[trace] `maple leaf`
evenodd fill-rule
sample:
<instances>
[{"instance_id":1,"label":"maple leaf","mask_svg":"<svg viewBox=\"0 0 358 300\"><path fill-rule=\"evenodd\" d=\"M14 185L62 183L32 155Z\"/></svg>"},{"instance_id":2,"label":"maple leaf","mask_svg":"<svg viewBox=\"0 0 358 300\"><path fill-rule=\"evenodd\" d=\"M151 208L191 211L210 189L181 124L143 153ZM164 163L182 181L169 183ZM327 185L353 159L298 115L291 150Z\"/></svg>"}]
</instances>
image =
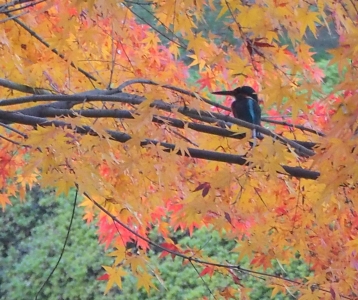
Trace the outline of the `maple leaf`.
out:
<instances>
[{"instance_id":1,"label":"maple leaf","mask_svg":"<svg viewBox=\"0 0 358 300\"><path fill-rule=\"evenodd\" d=\"M269 287L273 288L271 294L271 298L274 299L277 294L280 293L285 293L286 289L286 287L285 286L277 285L270 285Z\"/></svg>"},{"instance_id":2,"label":"maple leaf","mask_svg":"<svg viewBox=\"0 0 358 300\"><path fill-rule=\"evenodd\" d=\"M200 58L200 56L196 54L191 54L193 55L189 55L187 56L193 59L193 61L189 66L189 67L199 65L199 71L202 71L206 64L206 61L204 59Z\"/></svg>"},{"instance_id":3,"label":"maple leaf","mask_svg":"<svg viewBox=\"0 0 358 300\"><path fill-rule=\"evenodd\" d=\"M202 277L208 274L211 278L212 277L215 271L215 267L211 266L207 266L200 272L200 276Z\"/></svg>"},{"instance_id":4,"label":"maple leaf","mask_svg":"<svg viewBox=\"0 0 358 300\"><path fill-rule=\"evenodd\" d=\"M180 249L175 245L171 243L163 243L159 245L164 248L175 252L180 253ZM163 250L163 251L159 257L162 258L170 254L173 260L174 260L176 255L167 251Z\"/></svg>"},{"instance_id":5,"label":"maple leaf","mask_svg":"<svg viewBox=\"0 0 358 300\"><path fill-rule=\"evenodd\" d=\"M7 194L0 194L0 205L2 206L2 210L5 211L6 204L7 205L12 205L10 200Z\"/></svg>"},{"instance_id":6,"label":"maple leaf","mask_svg":"<svg viewBox=\"0 0 358 300\"><path fill-rule=\"evenodd\" d=\"M250 55L257 54L261 56L264 56L260 49L258 48L269 48L273 47L274 48L275 46L267 42L263 42L264 38L256 38L253 40L248 39L247 42L247 48L250 54Z\"/></svg>"},{"instance_id":7,"label":"maple leaf","mask_svg":"<svg viewBox=\"0 0 358 300\"><path fill-rule=\"evenodd\" d=\"M214 86L213 81L216 78L212 75L211 75L209 71L205 71L204 74L202 74L201 78L197 80L197 84L198 82L200 85L200 89L209 88L207 89L212 90L213 86Z\"/></svg>"},{"instance_id":8,"label":"maple leaf","mask_svg":"<svg viewBox=\"0 0 358 300\"><path fill-rule=\"evenodd\" d=\"M226 212L225 213L225 219L233 226L230 214Z\"/></svg>"},{"instance_id":9,"label":"maple leaf","mask_svg":"<svg viewBox=\"0 0 358 300\"><path fill-rule=\"evenodd\" d=\"M241 283L241 281L239 277L237 276L233 270L229 270L229 272L232 278L235 283L236 284L242 287L244 287Z\"/></svg>"},{"instance_id":10,"label":"maple leaf","mask_svg":"<svg viewBox=\"0 0 358 300\"><path fill-rule=\"evenodd\" d=\"M128 258L128 262L131 266L132 271L138 272L142 271L146 271L147 270L147 266L148 262L147 261L144 257L138 256L132 256L129 260Z\"/></svg>"},{"instance_id":11,"label":"maple leaf","mask_svg":"<svg viewBox=\"0 0 358 300\"><path fill-rule=\"evenodd\" d=\"M169 51L173 54L175 59L177 59L179 57L180 53L180 51L178 50L180 50L179 46L175 43L170 43L169 47Z\"/></svg>"},{"instance_id":12,"label":"maple leaf","mask_svg":"<svg viewBox=\"0 0 358 300\"><path fill-rule=\"evenodd\" d=\"M157 288L153 282L153 276L145 272L141 273L136 273L137 283L138 290L140 288L144 288L148 294L152 288L156 289L157 291Z\"/></svg>"},{"instance_id":13,"label":"maple leaf","mask_svg":"<svg viewBox=\"0 0 358 300\"><path fill-rule=\"evenodd\" d=\"M202 193L202 196L205 197L207 195L211 188L211 184L209 182L205 182L200 184L198 184L200 185L196 187L193 192L200 191L201 189Z\"/></svg>"},{"instance_id":14,"label":"maple leaf","mask_svg":"<svg viewBox=\"0 0 358 300\"><path fill-rule=\"evenodd\" d=\"M303 8L298 8L297 11L298 17L300 21L301 24L299 30L300 30L300 34L302 37L305 33L307 27L309 28L315 37L316 37L316 27L315 23L321 24L321 22L319 18L318 19L319 15L317 12L309 11Z\"/></svg>"},{"instance_id":15,"label":"maple leaf","mask_svg":"<svg viewBox=\"0 0 358 300\"><path fill-rule=\"evenodd\" d=\"M109 279L109 274L105 273L107 274L104 274L97 278L97 280L102 281L108 281Z\"/></svg>"},{"instance_id":16,"label":"maple leaf","mask_svg":"<svg viewBox=\"0 0 358 300\"><path fill-rule=\"evenodd\" d=\"M103 267L106 271L109 279L108 280L105 290L105 295L109 291L111 287L115 284L120 288L122 288L122 276L124 276L128 273L122 269L124 268L118 267L103 266Z\"/></svg>"},{"instance_id":17,"label":"maple leaf","mask_svg":"<svg viewBox=\"0 0 358 300\"><path fill-rule=\"evenodd\" d=\"M124 245L116 245L117 250L112 252L108 254L108 256L112 256L116 257L114 264L114 266L116 266L120 264L125 258L126 256L126 247L125 249Z\"/></svg>"},{"instance_id":18,"label":"maple leaf","mask_svg":"<svg viewBox=\"0 0 358 300\"><path fill-rule=\"evenodd\" d=\"M271 262L270 257L266 256L268 255L260 254L256 254L254 259L251 260L250 264L254 265L255 266L261 266L265 269L266 269L272 266Z\"/></svg>"},{"instance_id":19,"label":"maple leaf","mask_svg":"<svg viewBox=\"0 0 358 300\"><path fill-rule=\"evenodd\" d=\"M226 299L234 299L237 294L237 291L233 288L228 286L224 288L220 291L220 295Z\"/></svg>"},{"instance_id":20,"label":"maple leaf","mask_svg":"<svg viewBox=\"0 0 358 300\"><path fill-rule=\"evenodd\" d=\"M189 42L187 48L188 50L193 49L195 54L198 56L199 56L202 48L206 43L206 39L202 37L202 32L200 32L190 37L189 38Z\"/></svg>"},{"instance_id":21,"label":"maple leaf","mask_svg":"<svg viewBox=\"0 0 358 300\"><path fill-rule=\"evenodd\" d=\"M317 300L321 299L321 295L322 296L320 292L316 290L312 292L311 290L307 290L305 291L301 291L302 293L302 297L301 295L300 299L307 300Z\"/></svg>"}]
</instances>

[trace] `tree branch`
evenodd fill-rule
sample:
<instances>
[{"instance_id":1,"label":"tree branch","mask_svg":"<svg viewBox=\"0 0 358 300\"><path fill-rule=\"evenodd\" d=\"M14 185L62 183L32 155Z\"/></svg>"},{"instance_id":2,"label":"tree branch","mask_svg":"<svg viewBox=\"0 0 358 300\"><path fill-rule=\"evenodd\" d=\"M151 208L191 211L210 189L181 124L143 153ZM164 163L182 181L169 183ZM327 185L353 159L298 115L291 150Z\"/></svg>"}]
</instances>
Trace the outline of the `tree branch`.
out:
<instances>
[{"instance_id":1,"label":"tree branch","mask_svg":"<svg viewBox=\"0 0 358 300\"><path fill-rule=\"evenodd\" d=\"M117 102L137 105L142 103L146 98L126 93L121 93L117 95L91 95L87 94L75 95L37 95L1 101L0 106L6 106L31 102L48 101L59 101L43 106L38 106L16 111L27 115L36 116L41 116L41 112L45 107L64 108L68 109L77 104L86 102L97 101L102 101ZM151 103L150 106L169 112L175 110L184 115L192 118L199 119L206 122L218 123L218 120L244 127L252 130L254 129L279 141L296 149L299 154L309 157L315 155L314 151L308 149L294 141L289 140L263 127L229 116L207 111L199 111L183 107L175 107L160 100L156 100ZM2 123L6 123L4 119Z\"/></svg>"},{"instance_id":2,"label":"tree branch","mask_svg":"<svg viewBox=\"0 0 358 300\"><path fill-rule=\"evenodd\" d=\"M50 95L52 94L48 89L29 87L31 86L16 83L9 80L0 78L0 86L6 87L7 88L25 93L31 94L42 95Z\"/></svg>"},{"instance_id":3,"label":"tree branch","mask_svg":"<svg viewBox=\"0 0 358 300\"><path fill-rule=\"evenodd\" d=\"M117 92L119 92L126 87L135 84L141 84L158 85L164 88L172 90L191 97L198 98L204 102L210 105L221 109L226 111L231 112L231 108L228 107L219 103L206 98L202 97L197 93L192 92L187 90L170 85L161 85L151 80L138 78L139 79L134 79L127 81L123 83L114 90ZM278 121L263 117L260 119L264 122L280 125L286 126L299 129L305 131L316 134L320 136L326 136L321 132L320 131L305 127L306 126L292 124L285 121Z\"/></svg>"},{"instance_id":4,"label":"tree branch","mask_svg":"<svg viewBox=\"0 0 358 300\"><path fill-rule=\"evenodd\" d=\"M165 152L175 152L176 155L185 156L220 162L230 163L240 165L246 165L249 163L244 156L237 155L218 152L191 148L187 148L185 153L179 150L176 150L176 145L149 139L145 139L140 144L141 147L145 147L152 144L162 146ZM63 121L53 120L51 121L44 118L23 115L23 113L0 111L0 119L4 119L21 124L36 126L38 125L43 126L51 126L73 128L70 124ZM299 167L293 167L282 165L282 168L287 172L286 175L290 175L299 178L311 179L315 180L320 176L319 172L307 170ZM111 130L105 131L110 135L113 140L124 143L132 138L129 134ZM97 136L99 135L88 126L84 126L80 127L75 127L74 131L80 134L89 134ZM285 174L282 171L277 173Z\"/></svg>"},{"instance_id":5,"label":"tree branch","mask_svg":"<svg viewBox=\"0 0 358 300\"><path fill-rule=\"evenodd\" d=\"M281 121L273 120L268 117L264 117L260 119L264 122L290 127L296 129L296 128L302 130L302 131L306 131L317 135L323 137L326 135L323 132L313 129L306 127L302 125L296 125L285 121Z\"/></svg>"},{"instance_id":6,"label":"tree branch","mask_svg":"<svg viewBox=\"0 0 358 300\"><path fill-rule=\"evenodd\" d=\"M223 105L214 101L212 101L206 98L202 97L197 93L192 92L181 88L170 85L166 85L166 84L162 85L151 80L143 79L138 78L140 79L133 79L125 82L120 85L117 89L121 90L129 85L138 84L158 85L163 88L172 90L179 93L196 98L198 98L204 102L212 106L231 112L231 109L226 106Z\"/></svg>"},{"instance_id":7,"label":"tree branch","mask_svg":"<svg viewBox=\"0 0 358 300\"><path fill-rule=\"evenodd\" d=\"M110 118L133 119L135 113L128 110L121 110L115 109L111 110L105 109L95 109L79 110L61 109L57 109L50 107L45 107L41 112L40 117L55 117L64 116L75 117L79 116L91 118ZM177 119L159 115L152 117L152 122L160 124L167 124L173 127L185 129L186 125L189 129L199 132L235 139L241 139L245 138L246 134L238 134L235 132L225 128L197 123L184 121ZM293 141L298 144L308 149L313 149L317 144L312 142L298 141ZM223 124L225 126L226 122Z\"/></svg>"}]
</instances>

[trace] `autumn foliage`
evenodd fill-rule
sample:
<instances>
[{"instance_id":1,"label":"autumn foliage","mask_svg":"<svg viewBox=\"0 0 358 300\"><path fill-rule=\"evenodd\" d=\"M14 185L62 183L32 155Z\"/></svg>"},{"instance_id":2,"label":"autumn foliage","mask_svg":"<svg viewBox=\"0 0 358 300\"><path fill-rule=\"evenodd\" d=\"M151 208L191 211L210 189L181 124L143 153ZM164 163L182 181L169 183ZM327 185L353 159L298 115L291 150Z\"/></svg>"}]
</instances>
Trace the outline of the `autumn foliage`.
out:
<instances>
[{"instance_id":1,"label":"autumn foliage","mask_svg":"<svg viewBox=\"0 0 358 300\"><path fill-rule=\"evenodd\" d=\"M121 287L123 277L130 273L138 278L138 288L155 291L164 279L149 262L148 250L156 248L160 257L170 256L197 265L204 279L217 272L232 279L235 286L211 292L221 298L248 297L249 290L241 285L238 274L259 271L272 289L272 298L278 293L296 293L302 299L356 299L358 292L357 270L358 266L357 160L358 153L356 133L358 109L357 83L358 5L353 1L284 1L278 0L236 1L71 1L1 1L0 40L1 65L0 92L0 203L4 212L14 196L24 199L27 190L36 185L56 188L57 196L75 187L83 195L84 221L97 223L99 241L107 246L114 265L104 267L102 279L107 281L107 291L114 285ZM230 98L212 97L210 91L236 88L242 85L250 85L258 92L264 115L262 128L257 128L266 138L250 150L248 133L254 125L235 119L230 113ZM219 231L223 237L237 241L238 261L215 260L205 254L205 248L182 248L171 239L171 233L180 230L190 233L203 226ZM323 30L338 37L337 47L327 50L330 65L337 65L340 78L328 93L324 88L325 75L313 58L315 54L306 37L310 34L319 39ZM285 265L298 254L311 268L313 276L292 280L264 275L275 259ZM209 10L232 39L207 29L206 16ZM163 243L155 243L149 239L149 233L155 227ZM251 269L241 269L240 260L246 256L250 261ZM150 22L140 12L145 9L151 16ZM199 78L194 84L191 75Z\"/></svg>"}]
</instances>

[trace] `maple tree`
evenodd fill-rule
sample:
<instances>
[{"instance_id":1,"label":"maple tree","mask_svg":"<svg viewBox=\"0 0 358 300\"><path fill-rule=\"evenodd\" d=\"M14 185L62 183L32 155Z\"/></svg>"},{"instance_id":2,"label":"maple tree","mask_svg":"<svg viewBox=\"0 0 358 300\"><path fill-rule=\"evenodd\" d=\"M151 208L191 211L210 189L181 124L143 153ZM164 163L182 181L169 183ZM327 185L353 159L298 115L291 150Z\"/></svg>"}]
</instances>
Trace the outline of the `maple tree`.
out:
<instances>
[{"instance_id":1,"label":"maple tree","mask_svg":"<svg viewBox=\"0 0 358 300\"><path fill-rule=\"evenodd\" d=\"M117 1L37 1L21 0L1 3L0 38L2 59L0 84L1 190L0 202L4 211L14 195L23 199L27 189L39 184L42 188L55 186L57 195L66 194L75 186L84 197L85 221L98 223L100 241L113 249L113 265L104 267L103 279L108 281L106 292L115 284L121 287L121 278L130 272L137 277L139 287L149 292L162 282L160 275L148 262L147 250L152 246L161 249L161 257L169 255L201 268L200 275L204 278L218 272L233 279L237 289L230 287L212 292L218 297L245 297L249 291L240 284L240 273L259 274L265 277L274 297L279 292L297 292L302 299L318 299L326 297L354 299L358 293L357 271L358 219L356 208L356 166L357 70L358 8L353 1L300 1L258 0L253 3L234 1L153 1L149 2ZM205 248L182 248L171 240L171 231L187 230L191 233L202 225L217 230L226 238L237 241L238 261L215 260L205 254ZM229 99L221 103L211 97L210 91L235 88L242 85L250 85L258 91L266 117L262 119L264 128L230 117ZM324 90L324 74L313 58L314 53L304 36L310 32L318 39L324 27L338 35L339 43L335 49L328 49L330 64L336 64L341 78L328 94ZM276 260L284 264L298 253L310 266L314 275L294 280L269 276L264 271ZM228 41L208 30L198 31L198 26L205 26L205 13L207 6L233 35L234 40ZM253 150L248 147L249 135L242 135L254 128L266 136ZM164 243L156 244L147 237L154 226L162 237ZM200 78L196 85L188 84L189 72L197 72ZM140 8L151 14L156 26L137 13ZM240 268L240 260L247 255L251 269ZM128 244L135 242L137 252L128 248Z\"/></svg>"}]
</instances>

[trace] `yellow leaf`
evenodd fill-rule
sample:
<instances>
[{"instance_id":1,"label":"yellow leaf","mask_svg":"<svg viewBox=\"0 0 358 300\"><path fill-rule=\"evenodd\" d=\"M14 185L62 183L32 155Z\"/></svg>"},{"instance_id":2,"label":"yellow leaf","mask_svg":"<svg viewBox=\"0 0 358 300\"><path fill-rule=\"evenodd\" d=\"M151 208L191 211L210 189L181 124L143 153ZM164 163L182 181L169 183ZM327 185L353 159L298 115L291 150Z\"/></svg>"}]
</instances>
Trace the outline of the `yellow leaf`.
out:
<instances>
[{"instance_id":1,"label":"yellow leaf","mask_svg":"<svg viewBox=\"0 0 358 300\"><path fill-rule=\"evenodd\" d=\"M186 55L194 60L193 61L189 66L190 67L192 66L199 65L199 72L203 70L202 69L205 67L206 61L203 59L199 58L196 54L191 54L193 55Z\"/></svg>"},{"instance_id":2,"label":"yellow leaf","mask_svg":"<svg viewBox=\"0 0 358 300\"><path fill-rule=\"evenodd\" d=\"M310 11L306 11L309 9L305 8L299 8L297 9L298 19L300 25L299 29L301 38L305 33L307 28L308 27L316 38L317 38L316 33L316 25L315 23L321 24L321 20L317 17L320 15L316 12Z\"/></svg>"},{"instance_id":3,"label":"yellow leaf","mask_svg":"<svg viewBox=\"0 0 358 300\"><path fill-rule=\"evenodd\" d=\"M0 205L2 206L2 210L5 211L6 204L7 205L12 205L7 194L0 194Z\"/></svg>"},{"instance_id":4,"label":"yellow leaf","mask_svg":"<svg viewBox=\"0 0 358 300\"><path fill-rule=\"evenodd\" d=\"M66 174L66 176L64 176L58 180L56 182L56 188L57 186L56 192L56 196L58 196L62 194L67 195L70 189L75 186L75 182L72 177L71 174Z\"/></svg>"},{"instance_id":5,"label":"yellow leaf","mask_svg":"<svg viewBox=\"0 0 358 300\"><path fill-rule=\"evenodd\" d=\"M175 59L177 59L178 58L180 54L179 47L176 43L170 43L169 47L169 51L173 54Z\"/></svg>"},{"instance_id":6,"label":"yellow leaf","mask_svg":"<svg viewBox=\"0 0 358 300\"><path fill-rule=\"evenodd\" d=\"M274 298L278 293L283 292L284 294L285 290L285 287L280 285L272 285L268 287L273 287L272 293L271 294L271 298Z\"/></svg>"},{"instance_id":7,"label":"yellow leaf","mask_svg":"<svg viewBox=\"0 0 358 300\"><path fill-rule=\"evenodd\" d=\"M145 289L148 294L150 290L152 288L157 289L155 285L152 281L153 280L153 276L152 276L146 272L142 272L144 273L137 273L136 276L138 281L137 282L137 286L139 290L139 288L143 288Z\"/></svg>"},{"instance_id":8,"label":"yellow leaf","mask_svg":"<svg viewBox=\"0 0 358 300\"><path fill-rule=\"evenodd\" d=\"M105 290L105 294L108 293L108 292L114 284L118 284L116 285L120 288L122 288L122 278L120 277L127 275L127 272L122 269L124 268L118 267L113 267L115 268L108 266L102 266L106 271L109 277Z\"/></svg>"},{"instance_id":9,"label":"yellow leaf","mask_svg":"<svg viewBox=\"0 0 358 300\"><path fill-rule=\"evenodd\" d=\"M141 271L146 271L147 269L146 265L147 265L148 262L142 257L134 256L128 260L128 262L131 266L132 271L136 272Z\"/></svg>"},{"instance_id":10,"label":"yellow leaf","mask_svg":"<svg viewBox=\"0 0 358 300\"><path fill-rule=\"evenodd\" d=\"M114 264L114 266L116 266L122 262L126 257L126 250L125 246L121 245L116 245L117 250L114 251L108 254L108 256L112 256L116 257Z\"/></svg>"},{"instance_id":11,"label":"yellow leaf","mask_svg":"<svg viewBox=\"0 0 358 300\"><path fill-rule=\"evenodd\" d=\"M358 247L358 238L355 239L350 241L345 244L345 246L353 249L357 249Z\"/></svg>"},{"instance_id":12,"label":"yellow leaf","mask_svg":"<svg viewBox=\"0 0 358 300\"><path fill-rule=\"evenodd\" d=\"M311 290L307 290L302 292L302 296L298 299L303 300L320 300L322 295L322 293L320 296L320 291L316 290L312 292Z\"/></svg>"}]
</instances>

